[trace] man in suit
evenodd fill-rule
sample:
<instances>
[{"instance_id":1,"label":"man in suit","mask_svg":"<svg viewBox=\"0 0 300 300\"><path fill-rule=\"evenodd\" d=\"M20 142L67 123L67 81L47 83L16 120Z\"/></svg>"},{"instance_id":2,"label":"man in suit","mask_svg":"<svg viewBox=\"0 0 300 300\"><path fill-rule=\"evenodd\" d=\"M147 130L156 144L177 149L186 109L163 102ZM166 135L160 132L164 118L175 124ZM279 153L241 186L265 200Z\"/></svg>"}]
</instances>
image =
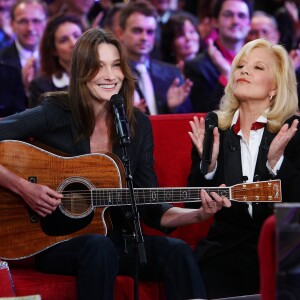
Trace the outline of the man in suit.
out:
<instances>
[{"instance_id":1,"label":"man in suit","mask_svg":"<svg viewBox=\"0 0 300 300\"><path fill-rule=\"evenodd\" d=\"M250 0L216 0L213 10L213 17L214 23L218 31L219 36L215 43L210 40L206 51L200 54L195 58L185 64L184 73L186 77L191 79L193 85L190 96L193 112L207 112L218 108L220 99L224 92L224 87L226 86L228 77L230 72L231 63L236 54L244 44L250 28L250 20L252 13L252 6Z\"/></svg>"},{"instance_id":2,"label":"man in suit","mask_svg":"<svg viewBox=\"0 0 300 300\"><path fill-rule=\"evenodd\" d=\"M15 41L10 45L2 49L0 53L0 61L1 61L18 69L22 75L23 84L26 92L30 82L36 74L39 62L39 44L46 24L47 16L47 7L44 1L40 0L18 0L12 8L12 26L15 36Z\"/></svg>"},{"instance_id":3,"label":"man in suit","mask_svg":"<svg viewBox=\"0 0 300 300\"><path fill-rule=\"evenodd\" d=\"M0 88L0 118L10 115L14 113L23 111L27 106L27 102L23 87L21 75L18 69L12 66L7 65L0 62L0 83L1 81Z\"/></svg>"},{"instance_id":4,"label":"man in suit","mask_svg":"<svg viewBox=\"0 0 300 300\"><path fill-rule=\"evenodd\" d=\"M143 84L139 83L136 87L136 99L135 104L143 111L152 114L162 114L176 112L189 112L190 110L188 95L191 87L191 83L188 79L184 81L180 70L176 67L151 58L150 55L155 43L155 35L157 24L156 18L157 16L156 9L149 3L145 1L137 1L128 4L122 11L120 17L120 26L118 36L125 46L132 68L138 79L142 79L143 75L141 70L139 70L139 65L143 65L146 72L147 79L149 84L147 90L143 89Z\"/></svg>"}]
</instances>

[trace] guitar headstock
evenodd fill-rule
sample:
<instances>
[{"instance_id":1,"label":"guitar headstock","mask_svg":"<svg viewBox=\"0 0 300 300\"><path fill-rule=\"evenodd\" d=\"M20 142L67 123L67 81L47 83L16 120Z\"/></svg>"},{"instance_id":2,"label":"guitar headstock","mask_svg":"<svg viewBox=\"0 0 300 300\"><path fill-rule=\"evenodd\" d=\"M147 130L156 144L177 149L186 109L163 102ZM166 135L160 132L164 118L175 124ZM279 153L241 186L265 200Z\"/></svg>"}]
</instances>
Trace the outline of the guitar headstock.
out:
<instances>
[{"instance_id":1,"label":"guitar headstock","mask_svg":"<svg viewBox=\"0 0 300 300\"><path fill-rule=\"evenodd\" d=\"M281 195L281 182L278 178L278 180L263 181L259 182L247 183L238 184L231 187L231 200L242 202L282 202Z\"/></svg>"}]
</instances>

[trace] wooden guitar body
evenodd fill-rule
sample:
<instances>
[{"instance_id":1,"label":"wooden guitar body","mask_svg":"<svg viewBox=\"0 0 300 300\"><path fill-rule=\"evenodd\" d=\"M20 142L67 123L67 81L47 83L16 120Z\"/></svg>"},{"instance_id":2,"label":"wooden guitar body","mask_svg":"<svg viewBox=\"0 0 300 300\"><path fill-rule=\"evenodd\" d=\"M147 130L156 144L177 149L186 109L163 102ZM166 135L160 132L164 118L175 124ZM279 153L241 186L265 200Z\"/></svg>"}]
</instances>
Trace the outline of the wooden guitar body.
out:
<instances>
[{"instance_id":1,"label":"wooden guitar body","mask_svg":"<svg viewBox=\"0 0 300 300\"><path fill-rule=\"evenodd\" d=\"M0 255L1 259L19 259L33 255L51 246L76 236L88 233L106 234L111 228L111 223L106 208L92 207L90 199L83 199L83 205L76 205L76 211L72 211L73 215L67 218L60 209L45 218L41 218L28 207L22 199L10 191L0 188L0 236L1 240ZM88 190L87 184L99 188L104 187L119 188L125 186L123 165L116 155L109 153L92 154L74 157L66 157L58 156L23 142L15 141L2 141L0 145L0 163L24 179L48 186L54 190L78 188ZM77 200L72 198L68 209L72 209L72 200Z\"/></svg>"}]
</instances>

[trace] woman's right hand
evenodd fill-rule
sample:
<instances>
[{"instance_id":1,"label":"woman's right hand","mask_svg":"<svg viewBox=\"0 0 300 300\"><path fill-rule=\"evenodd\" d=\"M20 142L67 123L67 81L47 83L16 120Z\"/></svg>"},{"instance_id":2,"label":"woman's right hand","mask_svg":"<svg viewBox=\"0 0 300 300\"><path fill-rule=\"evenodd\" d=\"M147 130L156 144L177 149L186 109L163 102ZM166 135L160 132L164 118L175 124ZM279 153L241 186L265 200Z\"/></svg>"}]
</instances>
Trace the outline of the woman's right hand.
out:
<instances>
[{"instance_id":1,"label":"woman's right hand","mask_svg":"<svg viewBox=\"0 0 300 300\"><path fill-rule=\"evenodd\" d=\"M23 186L21 192L20 190L20 195L23 199L29 206L32 209L41 216L44 217L52 213L57 207L57 206L61 204L61 200L64 196L46 186L33 183L26 181Z\"/></svg>"},{"instance_id":2,"label":"woman's right hand","mask_svg":"<svg viewBox=\"0 0 300 300\"><path fill-rule=\"evenodd\" d=\"M205 130L205 121L203 117L199 118L195 116L194 117L193 121L189 122L191 126L192 131L188 132L189 135L201 158L202 158L204 144ZM212 172L215 168L219 152L220 137L219 132L217 127L215 127L213 131L214 140L213 145L213 149L211 163L208 168L208 173Z\"/></svg>"}]
</instances>

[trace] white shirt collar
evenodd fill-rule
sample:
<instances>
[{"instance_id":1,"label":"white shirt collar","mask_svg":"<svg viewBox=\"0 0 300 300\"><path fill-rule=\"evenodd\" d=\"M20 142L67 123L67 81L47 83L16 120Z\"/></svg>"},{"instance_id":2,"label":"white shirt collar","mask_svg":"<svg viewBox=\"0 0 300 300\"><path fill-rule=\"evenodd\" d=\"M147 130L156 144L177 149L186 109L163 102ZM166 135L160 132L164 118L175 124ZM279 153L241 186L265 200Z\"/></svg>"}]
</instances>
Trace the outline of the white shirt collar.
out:
<instances>
[{"instance_id":1,"label":"white shirt collar","mask_svg":"<svg viewBox=\"0 0 300 300\"><path fill-rule=\"evenodd\" d=\"M52 75L52 79L53 83L55 86L55 87L60 88L64 88L68 86L69 86L70 79L68 74L64 72L65 73L63 73L61 78L59 78L54 75Z\"/></svg>"}]
</instances>

